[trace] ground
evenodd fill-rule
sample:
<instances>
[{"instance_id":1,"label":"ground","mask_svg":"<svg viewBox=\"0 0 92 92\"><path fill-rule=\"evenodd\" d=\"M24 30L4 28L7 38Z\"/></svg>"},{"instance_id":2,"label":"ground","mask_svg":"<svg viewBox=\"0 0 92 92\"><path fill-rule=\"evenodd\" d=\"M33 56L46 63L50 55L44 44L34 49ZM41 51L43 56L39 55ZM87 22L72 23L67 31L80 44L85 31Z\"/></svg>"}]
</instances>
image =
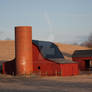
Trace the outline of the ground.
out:
<instances>
[{"instance_id":1,"label":"ground","mask_svg":"<svg viewBox=\"0 0 92 92\"><path fill-rule=\"evenodd\" d=\"M33 76L29 77L24 77L12 76L0 75L0 92L92 92L92 74L87 74L89 75L81 75L69 77L39 77L35 76L37 77Z\"/></svg>"}]
</instances>

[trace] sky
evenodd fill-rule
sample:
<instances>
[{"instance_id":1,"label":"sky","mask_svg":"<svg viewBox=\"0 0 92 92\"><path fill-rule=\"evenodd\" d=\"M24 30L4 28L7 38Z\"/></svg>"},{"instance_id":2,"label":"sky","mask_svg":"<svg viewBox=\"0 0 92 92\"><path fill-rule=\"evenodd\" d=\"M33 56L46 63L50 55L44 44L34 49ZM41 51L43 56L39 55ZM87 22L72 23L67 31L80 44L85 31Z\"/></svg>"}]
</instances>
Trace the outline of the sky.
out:
<instances>
[{"instance_id":1,"label":"sky","mask_svg":"<svg viewBox=\"0 0 92 92\"><path fill-rule=\"evenodd\" d=\"M31 38L38 40L44 40L57 42L66 43L80 43L86 40L87 40L88 34L89 36L91 32L92 34L92 0L0 0L0 40L12 39L13 40L15 39L14 32L15 25L16 26L32 26L32 31L33 37Z\"/></svg>"}]
</instances>

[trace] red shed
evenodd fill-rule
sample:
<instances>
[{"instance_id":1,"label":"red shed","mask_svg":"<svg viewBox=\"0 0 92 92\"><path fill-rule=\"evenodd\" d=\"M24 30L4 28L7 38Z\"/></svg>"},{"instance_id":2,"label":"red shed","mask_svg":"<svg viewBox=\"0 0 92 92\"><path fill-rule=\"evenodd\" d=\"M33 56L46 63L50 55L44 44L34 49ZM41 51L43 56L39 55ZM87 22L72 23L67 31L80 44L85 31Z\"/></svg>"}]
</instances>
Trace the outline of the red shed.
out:
<instances>
[{"instance_id":1,"label":"red shed","mask_svg":"<svg viewBox=\"0 0 92 92\"><path fill-rule=\"evenodd\" d=\"M72 58L72 60L78 62L79 64L79 69L83 71L88 70L92 70L92 50L77 50L73 53Z\"/></svg>"}]
</instances>

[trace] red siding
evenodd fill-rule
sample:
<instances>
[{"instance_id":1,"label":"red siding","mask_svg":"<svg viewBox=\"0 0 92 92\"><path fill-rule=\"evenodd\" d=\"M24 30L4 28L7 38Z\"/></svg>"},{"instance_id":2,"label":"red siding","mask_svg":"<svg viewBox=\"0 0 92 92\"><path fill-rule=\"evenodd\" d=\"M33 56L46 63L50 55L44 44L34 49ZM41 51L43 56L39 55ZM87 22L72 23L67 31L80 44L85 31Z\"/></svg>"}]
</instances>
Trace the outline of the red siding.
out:
<instances>
[{"instance_id":1,"label":"red siding","mask_svg":"<svg viewBox=\"0 0 92 92\"><path fill-rule=\"evenodd\" d=\"M77 62L76 64L72 64L72 69L73 75L78 75L79 73L79 68Z\"/></svg>"},{"instance_id":2,"label":"red siding","mask_svg":"<svg viewBox=\"0 0 92 92\"><path fill-rule=\"evenodd\" d=\"M62 76L66 76L77 75L79 74L78 64L61 64L62 72Z\"/></svg>"},{"instance_id":3,"label":"red siding","mask_svg":"<svg viewBox=\"0 0 92 92\"><path fill-rule=\"evenodd\" d=\"M85 60L92 60L92 57L73 57L72 60L78 62L79 68L79 69L83 71L86 70L86 65Z\"/></svg>"}]
</instances>

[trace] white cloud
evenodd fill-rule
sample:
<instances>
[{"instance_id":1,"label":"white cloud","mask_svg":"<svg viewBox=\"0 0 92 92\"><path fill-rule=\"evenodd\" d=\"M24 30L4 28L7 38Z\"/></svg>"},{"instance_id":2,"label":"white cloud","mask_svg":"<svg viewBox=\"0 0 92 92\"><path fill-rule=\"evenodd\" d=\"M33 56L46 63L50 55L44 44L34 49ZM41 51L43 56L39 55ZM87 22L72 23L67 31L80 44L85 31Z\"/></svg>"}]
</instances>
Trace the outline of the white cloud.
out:
<instances>
[{"instance_id":1,"label":"white cloud","mask_svg":"<svg viewBox=\"0 0 92 92\"><path fill-rule=\"evenodd\" d=\"M53 24L49 15L48 12L45 11L44 14L45 21L47 22L49 29L48 35L46 39L48 41L54 41L55 39L54 35Z\"/></svg>"}]
</instances>

